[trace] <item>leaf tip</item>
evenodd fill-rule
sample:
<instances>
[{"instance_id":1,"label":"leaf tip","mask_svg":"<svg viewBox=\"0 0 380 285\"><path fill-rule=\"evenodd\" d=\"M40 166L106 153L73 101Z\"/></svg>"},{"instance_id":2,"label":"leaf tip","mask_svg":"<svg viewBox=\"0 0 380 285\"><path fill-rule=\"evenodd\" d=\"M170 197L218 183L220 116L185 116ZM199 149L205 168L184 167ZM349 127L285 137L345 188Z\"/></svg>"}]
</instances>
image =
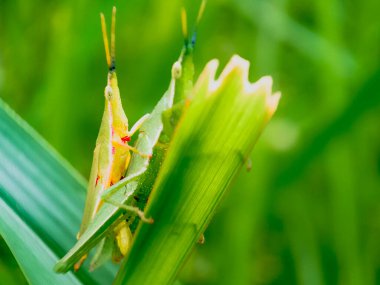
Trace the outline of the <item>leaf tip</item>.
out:
<instances>
[{"instance_id":1,"label":"leaf tip","mask_svg":"<svg viewBox=\"0 0 380 285\"><path fill-rule=\"evenodd\" d=\"M217 86L221 86L226 79L227 79L230 74L236 73L240 78L244 84L249 83L248 76L249 72L250 62L235 54L231 58L223 70L216 83Z\"/></svg>"},{"instance_id":2,"label":"leaf tip","mask_svg":"<svg viewBox=\"0 0 380 285\"><path fill-rule=\"evenodd\" d=\"M275 111L276 111L279 101L281 97L281 92L277 92L273 94L269 94L266 98L266 106L270 116L272 116Z\"/></svg>"},{"instance_id":3,"label":"leaf tip","mask_svg":"<svg viewBox=\"0 0 380 285\"><path fill-rule=\"evenodd\" d=\"M233 83L239 96L248 98L257 97L262 97L264 100L264 105L270 118L276 110L281 96L280 92L272 93L273 80L271 76L264 76L255 82L250 82L249 75L250 62L238 55L233 55L222 71L219 77L216 79L216 74L218 67L219 61L215 59L209 61L199 77L194 89L194 94L203 94L199 96L207 98L217 93L217 90L223 88L223 86Z\"/></svg>"}]
</instances>

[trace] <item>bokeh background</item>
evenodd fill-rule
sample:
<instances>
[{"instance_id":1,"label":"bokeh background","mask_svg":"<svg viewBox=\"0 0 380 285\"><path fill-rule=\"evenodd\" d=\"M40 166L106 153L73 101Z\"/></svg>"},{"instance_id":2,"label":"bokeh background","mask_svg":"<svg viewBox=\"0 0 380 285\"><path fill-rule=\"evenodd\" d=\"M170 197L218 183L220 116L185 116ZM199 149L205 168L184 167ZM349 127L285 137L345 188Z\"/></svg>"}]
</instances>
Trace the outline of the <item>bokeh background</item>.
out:
<instances>
[{"instance_id":1,"label":"bokeh background","mask_svg":"<svg viewBox=\"0 0 380 285\"><path fill-rule=\"evenodd\" d=\"M241 173L205 234L207 243L196 248L180 274L180 280L185 284L380 284L380 24L380 1L298 0L209 0L199 31L195 54L196 73L199 74L206 62L213 58L219 58L222 67L235 52L251 62L251 79L256 80L264 75L273 75L275 90L281 90L283 94L277 113L263 134L252 155L253 166L251 171ZM0 0L0 96L59 151L83 176L88 177L93 149L103 109L103 93L107 73L98 12L104 11L109 22L112 4L117 6L117 64L119 83L126 112L132 123L151 109L169 85L171 64L178 58L183 41L180 24L180 1L129 0L119 1L93 1L75 0L53 1L20 1ZM22 284L26 282L2 239L0 245L0 279L2 284ZM192 21L200 1L185 2Z\"/></svg>"}]
</instances>

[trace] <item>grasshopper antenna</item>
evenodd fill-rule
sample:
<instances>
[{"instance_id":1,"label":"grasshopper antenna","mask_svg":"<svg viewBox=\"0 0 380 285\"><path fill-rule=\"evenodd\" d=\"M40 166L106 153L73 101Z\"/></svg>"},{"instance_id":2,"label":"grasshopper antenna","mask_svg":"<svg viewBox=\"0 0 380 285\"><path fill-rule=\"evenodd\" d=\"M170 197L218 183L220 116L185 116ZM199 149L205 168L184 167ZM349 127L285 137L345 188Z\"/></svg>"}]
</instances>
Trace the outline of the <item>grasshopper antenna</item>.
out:
<instances>
[{"instance_id":1,"label":"grasshopper antenna","mask_svg":"<svg viewBox=\"0 0 380 285\"><path fill-rule=\"evenodd\" d=\"M192 49L193 49L195 45L197 32L197 28L200 22L204 12L207 0L202 0L197 16L190 42L189 41L189 35L187 23L187 15L186 11L184 7L182 7L181 12L181 17L182 31L184 39L185 49L187 52Z\"/></svg>"},{"instance_id":2,"label":"grasshopper antenna","mask_svg":"<svg viewBox=\"0 0 380 285\"><path fill-rule=\"evenodd\" d=\"M112 14L111 37L111 63L110 70L114 70L115 68L115 35L116 17L116 8L117 7L113 6Z\"/></svg>"},{"instance_id":3,"label":"grasshopper antenna","mask_svg":"<svg viewBox=\"0 0 380 285\"><path fill-rule=\"evenodd\" d=\"M101 20L102 32L104 44L106 57L107 64L110 69L111 64L111 60L109 48L109 44L108 39L106 25L105 18L103 13L100 14Z\"/></svg>"},{"instance_id":4,"label":"grasshopper antenna","mask_svg":"<svg viewBox=\"0 0 380 285\"><path fill-rule=\"evenodd\" d=\"M181 12L181 17L182 33L184 38L185 46L186 48L188 44L188 37L187 20L187 15L186 11L184 7L182 7Z\"/></svg>"},{"instance_id":5,"label":"grasshopper antenna","mask_svg":"<svg viewBox=\"0 0 380 285\"><path fill-rule=\"evenodd\" d=\"M103 38L105 50L107 63L108 66L110 71L113 71L115 68L115 32L116 12L116 7L113 7L112 13L111 34L111 49L110 49L108 37L105 18L103 13L100 13Z\"/></svg>"},{"instance_id":6,"label":"grasshopper antenna","mask_svg":"<svg viewBox=\"0 0 380 285\"><path fill-rule=\"evenodd\" d=\"M197 29L200 22L204 13L205 8L206 6L207 0L202 0L200 7L198 11L198 13L196 21L194 28L192 37L191 42L192 46L194 47L195 45L197 33Z\"/></svg>"},{"instance_id":7,"label":"grasshopper antenna","mask_svg":"<svg viewBox=\"0 0 380 285\"><path fill-rule=\"evenodd\" d=\"M202 0L201 5L199 9L196 22L196 26L198 25L202 17L206 6L207 0Z\"/></svg>"}]
</instances>

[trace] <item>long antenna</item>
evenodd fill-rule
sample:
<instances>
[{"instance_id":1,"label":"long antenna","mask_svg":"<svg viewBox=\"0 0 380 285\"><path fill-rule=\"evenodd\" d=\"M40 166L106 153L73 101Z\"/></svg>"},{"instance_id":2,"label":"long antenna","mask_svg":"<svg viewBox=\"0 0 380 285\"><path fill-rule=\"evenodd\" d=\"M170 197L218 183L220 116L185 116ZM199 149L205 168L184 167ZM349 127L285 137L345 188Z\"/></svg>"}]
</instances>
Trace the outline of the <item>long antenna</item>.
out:
<instances>
[{"instance_id":1,"label":"long antenna","mask_svg":"<svg viewBox=\"0 0 380 285\"><path fill-rule=\"evenodd\" d=\"M111 32L111 64L110 69L115 69L115 34L116 16L116 8L114 5L112 12Z\"/></svg>"},{"instance_id":2,"label":"long antenna","mask_svg":"<svg viewBox=\"0 0 380 285\"><path fill-rule=\"evenodd\" d=\"M206 6L207 0L202 0L200 7L198 11L198 13L195 25L194 24L193 32L191 40L191 44L194 48L195 44L197 35L197 29L202 17Z\"/></svg>"},{"instance_id":3,"label":"long antenna","mask_svg":"<svg viewBox=\"0 0 380 285\"><path fill-rule=\"evenodd\" d=\"M207 0L202 0L198 12L195 24L192 32L191 39L189 37L186 9L182 6L181 13L181 19L183 38L184 36L185 48L186 50L190 48L190 49L194 47L196 39L197 33L197 29L203 15L206 6ZM190 47L189 44L189 40L191 40L190 44Z\"/></svg>"},{"instance_id":4,"label":"long antenna","mask_svg":"<svg viewBox=\"0 0 380 285\"><path fill-rule=\"evenodd\" d=\"M181 12L181 16L182 32L185 41L185 45L187 45L188 40L188 36L187 19L187 15L186 11L184 7L182 7Z\"/></svg>"},{"instance_id":5,"label":"long antenna","mask_svg":"<svg viewBox=\"0 0 380 285\"><path fill-rule=\"evenodd\" d=\"M102 32L104 44L106 56L107 64L110 69L111 66L111 58L109 49L109 45L107 33L106 26L105 18L103 13L100 13L101 20Z\"/></svg>"},{"instance_id":6,"label":"long antenna","mask_svg":"<svg viewBox=\"0 0 380 285\"><path fill-rule=\"evenodd\" d=\"M199 9L196 22L196 26L198 25L203 15L206 5L207 0L202 0L201 5Z\"/></svg>"}]
</instances>

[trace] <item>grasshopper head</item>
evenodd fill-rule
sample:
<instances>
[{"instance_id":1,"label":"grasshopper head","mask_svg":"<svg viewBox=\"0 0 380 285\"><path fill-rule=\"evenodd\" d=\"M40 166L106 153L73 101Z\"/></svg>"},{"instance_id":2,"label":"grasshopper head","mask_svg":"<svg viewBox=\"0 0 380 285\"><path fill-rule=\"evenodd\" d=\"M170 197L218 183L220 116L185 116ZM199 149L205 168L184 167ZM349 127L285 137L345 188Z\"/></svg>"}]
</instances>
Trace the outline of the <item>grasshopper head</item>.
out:
<instances>
[{"instance_id":1,"label":"grasshopper head","mask_svg":"<svg viewBox=\"0 0 380 285\"><path fill-rule=\"evenodd\" d=\"M201 5L199 9L195 24L191 36L188 30L187 19L187 13L185 9L186 8L182 8L181 13L182 30L184 41L184 45L179 58L172 67L172 78L174 78L176 83L175 86L175 93L174 102L175 104L187 98L189 98L191 91L193 88L194 66L193 61L193 53L196 40L197 28L200 21L202 17L206 4L206 0L202 0Z\"/></svg>"},{"instance_id":2,"label":"grasshopper head","mask_svg":"<svg viewBox=\"0 0 380 285\"><path fill-rule=\"evenodd\" d=\"M108 80L107 85L105 89L104 95L106 100L111 102L117 100L121 97L119 95L119 91L116 73L115 71L110 71L108 74Z\"/></svg>"},{"instance_id":3,"label":"grasshopper head","mask_svg":"<svg viewBox=\"0 0 380 285\"><path fill-rule=\"evenodd\" d=\"M107 85L105 89L105 99L112 103L112 107L118 110L121 106L120 97L117 79L116 73L115 60L115 31L116 13L116 9L114 6L112 11L111 34L111 44L109 49L109 43L106 28L106 24L105 19L103 14L101 12L101 23L104 43L107 63L109 69L108 76Z\"/></svg>"}]
</instances>

